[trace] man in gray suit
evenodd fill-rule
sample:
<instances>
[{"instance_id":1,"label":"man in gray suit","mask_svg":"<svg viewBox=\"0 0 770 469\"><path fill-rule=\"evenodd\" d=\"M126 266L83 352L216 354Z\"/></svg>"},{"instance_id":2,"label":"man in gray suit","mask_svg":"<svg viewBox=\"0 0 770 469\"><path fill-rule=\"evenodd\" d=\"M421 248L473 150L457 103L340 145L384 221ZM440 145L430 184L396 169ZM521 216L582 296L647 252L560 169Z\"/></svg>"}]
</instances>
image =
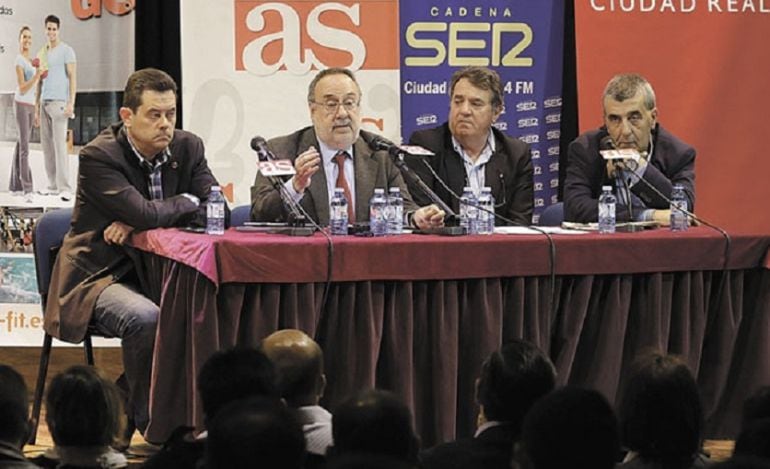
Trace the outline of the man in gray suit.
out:
<instances>
[{"instance_id":1,"label":"man in gray suit","mask_svg":"<svg viewBox=\"0 0 770 469\"><path fill-rule=\"evenodd\" d=\"M279 159L291 159L297 172L284 186L289 194L306 210L308 215L322 225L329 225L330 209L329 202L336 186L343 188L348 199L350 221L367 221L369 217L369 201L376 188L400 187L404 201L404 211L411 225L424 229L443 226L445 213L434 205L418 208L414 203L400 172L385 151L373 151L368 143L375 135L360 129L361 121L360 110L361 90L352 72L342 68L331 68L319 72L309 85L308 102L313 126L269 141L267 146ZM277 190L265 176L258 174L251 190L252 200L251 219L259 221L284 221L288 213Z\"/></svg>"}]
</instances>

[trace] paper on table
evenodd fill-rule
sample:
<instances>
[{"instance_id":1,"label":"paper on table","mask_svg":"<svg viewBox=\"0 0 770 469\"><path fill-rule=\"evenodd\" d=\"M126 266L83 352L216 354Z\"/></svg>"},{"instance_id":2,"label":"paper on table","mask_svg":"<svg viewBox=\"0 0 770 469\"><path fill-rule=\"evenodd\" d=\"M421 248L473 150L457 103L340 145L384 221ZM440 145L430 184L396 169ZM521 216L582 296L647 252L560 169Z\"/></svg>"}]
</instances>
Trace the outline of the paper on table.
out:
<instances>
[{"instance_id":1,"label":"paper on table","mask_svg":"<svg viewBox=\"0 0 770 469\"><path fill-rule=\"evenodd\" d=\"M499 227L495 227L494 232L496 234L542 234L542 232L529 227L517 226L501 226ZM542 226L536 228L550 234L586 234L590 232L584 230L568 229L555 226Z\"/></svg>"}]
</instances>

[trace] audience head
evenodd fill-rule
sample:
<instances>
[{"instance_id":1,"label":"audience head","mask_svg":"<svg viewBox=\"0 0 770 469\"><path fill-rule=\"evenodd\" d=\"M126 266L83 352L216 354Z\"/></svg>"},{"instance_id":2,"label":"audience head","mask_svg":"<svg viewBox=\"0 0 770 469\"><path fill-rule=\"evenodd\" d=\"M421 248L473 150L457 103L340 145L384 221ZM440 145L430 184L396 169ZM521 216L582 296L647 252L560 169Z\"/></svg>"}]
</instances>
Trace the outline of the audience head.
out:
<instances>
[{"instance_id":1,"label":"audience head","mask_svg":"<svg viewBox=\"0 0 770 469\"><path fill-rule=\"evenodd\" d=\"M207 422L213 418L221 408L233 401L256 396L262 396L278 398L279 394L275 383L276 377L273 365L263 352L252 348L240 347L214 353L203 365L198 375L198 389L200 393L204 414Z\"/></svg>"},{"instance_id":2,"label":"audience head","mask_svg":"<svg viewBox=\"0 0 770 469\"><path fill-rule=\"evenodd\" d=\"M760 388L744 402L742 417L742 425L744 426L755 420L764 419L770 419L770 386L765 386Z\"/></svg>"},{"instance_id":3,"label":"audience head","mask_svg":"<svg viewBox=\"0 0 770 469\"><path fill-rule=\"evenodd\" d=\"M276 367L278 388L281 395L291 407L297 407L309 405L316 405L323 394L326 382L323 372L323 353L319 345L304 332L293 329L278 330L263 340L261 349Z\"/></svg>"},{"instance_id":4,"label":"audience head","mask_svg":"<svg viewBox=\"0 0 770 469\"><path fill-rule=\"evenodd\" d=\"M381 390L368 390L360 393L343 402L334 412L332 422L332 430L334 446L329 449L333 456L355 453L368 453L393 457L406 462L416 462L419 443L413 429L411 411L394 394Z\"/></svg>"},{"instance_id":5,"label":"audience head","mask_svg":"<svg viewBox=\"0 0 770 469\"><path fill-rule=\"evenodd\" d=\"M522 340L515 340L503 345L500 350L493 352L483 363L480 376L477 382L477 399L482 409L484 417L487 421L500 421L513 422L518 430L525 415L536 401L553 390L556 377L555 368L547 356L533 344Z\"/></svg>"},{"instance_id":6,"label":"audience head","mask_svg":"<svg viewBox=\"0 0 770 469\"><path fill-rule=\"evenodd\" d=\"M745 457L760 457L766 459L770 464L770 386L766 386L759 389L744 402L742 420L742 425L740 433L736 441L734 455Z\"/></svg>"},{"instance_id":7,"label":"audience head","mask_svg":"<svg viewBox=\"0 0 770 469\"><path fill-rule=\"evenodd\" d=\"M417 467L415 464L404 461L400 459L381 454L361 453L352 453L338 456L330 460L324 467L327 469L412 469Z\"/></svg>"},{"instance_id":8,"label":"audience head","mask_svg":"<svg viewBox=\"0 0 770 469\"><path fill-rule=\"evenodd\" d=\"M735 444L734 455L738 456L757 457L765 459L770 463L770 418L752 420L742 428Z\"/></svg>"},{"instance_id":9,"label":"audience head","mask_svg":"<svg viewBox=\"0 0 770 469\"><path fill-rule=\"evenodd\" d=\"M75 447L94 446L109 446L121 431L125 422L121 395L117 387L98 370L90 366L78 365L71 367L54 377L49 386L46 401L46 421L53 440L57 446L71 446Z\"/></svg>"},{"instance_id":10,"label":"audience head","mask_svg":"<svg viewBox=\"0 0 770 469\"><path fill-rule=\"evenodd\" d=\"M26 440L30 429L28 413L29 398L27 388L22 376L9 366L0 364L0 441L21 447Z\"/></svg>"},{"instance_id":11,"label":"audience head","mask_svg":"<svg viewBox=\"0 0 770 469\"><path fill-rule=\"evenodd\" d=\"M614 467L619 451L619 439L616 419L612 409L606 399L597 391L572 387L566 387L557 390L538 401L526 416L523 424L519 455L526 467L537 469L577 468L610 469Z\"/></svg>"},{"instance_id":12,"label":"audience head","mask_svg":"<svg viewBox=\"0 0 770 469\"><path fill-rule=\"evenodd\" d=\"M770 460L754 457L738 456L734 456L728 460L709 466L710 469L770 469Z\"/></svg>"},{"instance_id":13,"label":"audience head","mask_svg":"<svg viewBox=\"0 0 770 469\"><path fill-rule=\"evenodd\" d=\"M206 445L206 468L211 469L244 469L256 467L263 469L299 469L303 467L304 461L305 442L302 427L294 414L279 399L262 397L254 397L232 402L219 411L210 423Z\"/></svg>"},{"instance_id":14,"label":"audience head","mask_svg":"<svg viewBox=\"0 0 770 469\"><path fill-rule=\"evenodd\" d=\"M314 77L309 86L308 93L308 101L312 122L318 139L333 150L347 150L358 137L361 123L360 106L362 92L353 72L347 69L334 67L322 70Z\"/></svg>"},{"instance_id":15,"label":"audience head","mask_svg":"<svg viewBox=\"0 0 770 469\"><path fill-rule=\"evenodd\" d=\"M655 353L640 357L634 364L630 377L621 390L619 408L619 415L623 444L629 449L639 454L643 461L673 465L689 466L700 449L703 421L701 401L695 381L687 366L679 359L672 356Z\"/></svg>"}]
</instances>

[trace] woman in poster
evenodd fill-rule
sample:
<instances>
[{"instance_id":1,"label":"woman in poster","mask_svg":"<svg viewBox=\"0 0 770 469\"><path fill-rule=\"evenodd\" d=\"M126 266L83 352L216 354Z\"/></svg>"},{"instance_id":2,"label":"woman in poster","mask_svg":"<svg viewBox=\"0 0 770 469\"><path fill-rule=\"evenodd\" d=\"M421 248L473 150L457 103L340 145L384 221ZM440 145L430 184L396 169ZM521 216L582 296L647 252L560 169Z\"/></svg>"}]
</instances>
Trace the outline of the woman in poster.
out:
<instances>
[{"instance_id":1,"label":"woman in poster","mask_svg":"<svg viewBox=\"0 0 770 469\"><path fill-rule=\"evenodd\" d=\"M15 70L17 78L17 87L14 98L14 106L18 129L18 139L12 162L9 190L15 193L23 193L29 202L31 198L33 189L32 178L28 160L29 152L29 143L33 124L37 125L34 119L35 89L42 73L38 65L38 59L30 59L30 52L32 41L32 34L29 26L22 26L19 35L19 53L16 58L15 65Z\"/></svg>"}]
</instances>

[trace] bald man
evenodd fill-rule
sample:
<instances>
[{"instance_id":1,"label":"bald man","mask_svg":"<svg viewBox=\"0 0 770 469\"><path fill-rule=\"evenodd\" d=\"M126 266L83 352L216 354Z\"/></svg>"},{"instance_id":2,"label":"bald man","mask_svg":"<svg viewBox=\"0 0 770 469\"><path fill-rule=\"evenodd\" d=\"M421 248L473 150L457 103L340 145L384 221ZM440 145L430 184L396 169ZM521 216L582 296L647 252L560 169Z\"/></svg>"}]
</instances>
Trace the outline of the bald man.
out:
<instances>
[{"instance_id":1,"label":"bald man","mask_svg":"<svg viewBox=\"0 0 770 469\"><path fill-rule=\"evenodd\" d=\"M302 331L293 329L278 330L263 340L261 348L277 369L279 391L289 406L296 410L303 426L306 442L306 450L310 455L325 456L327 447L332 445L331 414L319 404L326 385L326 380L323 370L323 353L319 345Z\"/></svg>"}]
</instances>

